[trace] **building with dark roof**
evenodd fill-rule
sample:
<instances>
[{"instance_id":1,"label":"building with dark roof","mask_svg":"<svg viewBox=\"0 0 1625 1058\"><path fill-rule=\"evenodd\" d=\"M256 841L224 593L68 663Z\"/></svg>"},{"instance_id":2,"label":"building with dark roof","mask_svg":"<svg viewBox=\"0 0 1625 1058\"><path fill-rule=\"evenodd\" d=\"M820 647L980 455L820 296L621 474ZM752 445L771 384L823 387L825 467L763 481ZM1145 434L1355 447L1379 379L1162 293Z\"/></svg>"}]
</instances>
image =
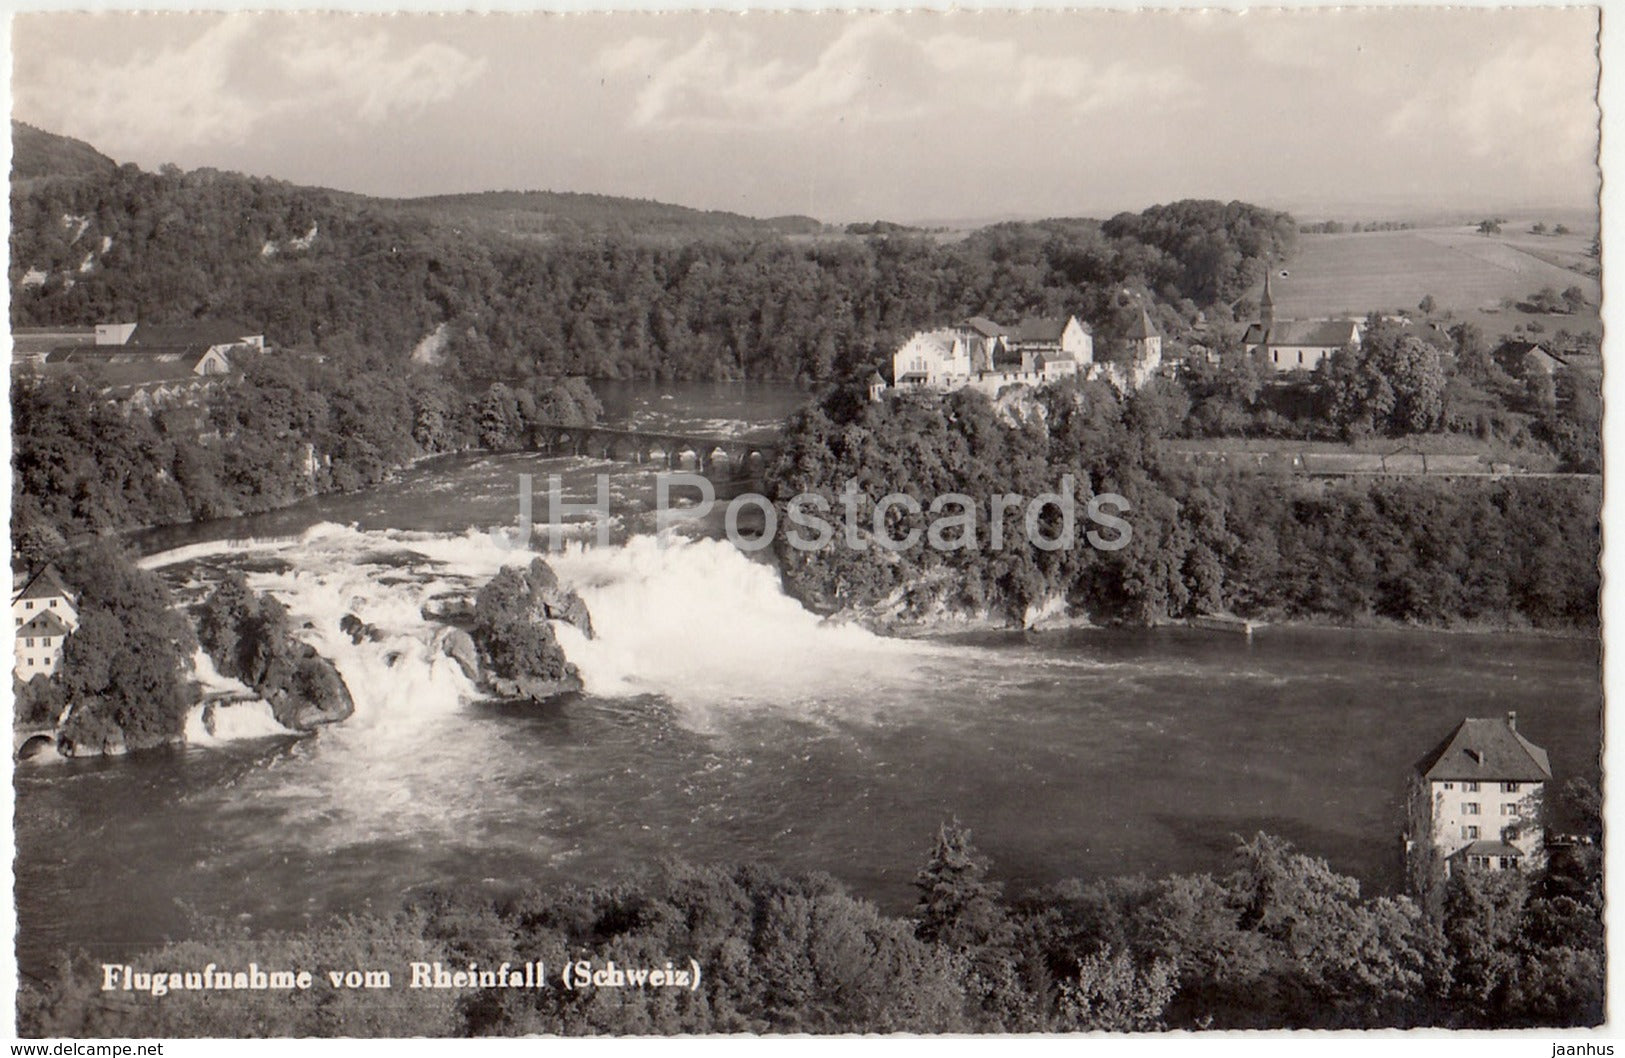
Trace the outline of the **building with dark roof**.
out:
<instances>
[{"instance_id":1,"label":"building with dark roof","mask_svg":"<svg viewBox=\"0 0 1625 1058\"><path fill-rule=\"evenodd\" d=\"M181 324L163 325L140 323L134 326L123 345L130 346L184 347L199 346L223 349L243 344L262 350L264 345L263 333L245 324L230 320L199 320Z\"/></svg>"},{"instance_id":2,"label":"building with dark roof","mask_svg":"<svg viewBox=\"0 0 1625 1058\"><path fill-rule=\"evenodd\" d=\"M1503 341L1491 355L1501 368L1514 377L1523 378L1532 370L1551 376L1560 367L1567 366L1567 361L1538 342L1518 339Z\"/></svg>"},{"instance_id":3,"label":"building with dark roof","mask_svg":"<svg viewBox=\"0 0 1625 1058\"><path fill-rule=\"evenodd\" d=\"M51 327L16 327L11 329L12 343L12 356L11 361L13 365L37 365L43 363L47 355L55 349L71 345L94 345L95 336L93 328Z\"/></svg>"},{"instance_id":4,"label":"building with dark roof","mask_svg":"<svg viewBox=\"0 0 1625 1058\"><path fill-rule=\"evenodd\" d=\"M54 565L47 564L35 573L12 598L16 639L14 672L17 679L26 681L37 675L53 675L60 663L63 641L78 626L76 599L63 582Z\"/></svg>"},{"instance_id":5,"label":"building with dark roof","mask_svg":"<svg viewBox=\"0 0 1625 1058\"><path fill-rule=\"evenodd\" d=\"M1082 370L1093 362L1093 337L1088 327L1073 316L1059 317L1032 317L1021 320L1009 338L1011 351L1022 359L1023 369L1041 370L1047 365L1071 361L1075 366L1074 370Z\"/></svg>"},{"instance_id":6,"label":"building with dark roof","mask_svg":"<svg viewBox=\"0 0 1625 1058\"><path fill-rule=\"evenodd\" d=\"M235 370L228 351L237 347L197 344L177 346L83 345L62 346L48 353L41 364L31 370L44 376L83 374L109 398L145 412L192 401Z\"/></svg>"},{"instance_id":7,"label":"building with dark roof","mask_svg":"<svg viewBox=\"0 0 1625 1058\"><path fill-rule=\"evenodd\" d=\"M974 316L960 322L954 329L957 333L970 358L971 370L980 373L997 370L1005 366L1010 359L1009 346L1009 333L1005 327L986 317Z\"/></svg>"},{"instance_id":8,"label":"building with dark roof","mask_svg":"<svg viewBox=\"0 0 1625 1058\"><path fill-rule=\"evenodd\" d=\"M1446 876L1454 865L1494 870L1536 868L1544 863L1545 832L1540 816L1540 802L1552 774L1548 753L1518 732L1515 712L1505 718L1465 718L1446 738L1416 764L1410 801L1410 829L1406 843L1408 860L1437 863Z\"/></svg>"},{"instance_id":9,"label":"building with dark roof","mask_svg":"<svg viewBox=\"0 0 1625 1058\"><path fill-rule=\"evenodd\" d=\"M1275 320L1270 278L1267 273L1260 305L1260 319L1250 325L1242 337L1245 351L1262 350L1272 370L1280 372L1311 371L1322 361L1347 345L1358 346L1363 338L1360 321L1345 319Z\"/></svg>"}]
</instances>

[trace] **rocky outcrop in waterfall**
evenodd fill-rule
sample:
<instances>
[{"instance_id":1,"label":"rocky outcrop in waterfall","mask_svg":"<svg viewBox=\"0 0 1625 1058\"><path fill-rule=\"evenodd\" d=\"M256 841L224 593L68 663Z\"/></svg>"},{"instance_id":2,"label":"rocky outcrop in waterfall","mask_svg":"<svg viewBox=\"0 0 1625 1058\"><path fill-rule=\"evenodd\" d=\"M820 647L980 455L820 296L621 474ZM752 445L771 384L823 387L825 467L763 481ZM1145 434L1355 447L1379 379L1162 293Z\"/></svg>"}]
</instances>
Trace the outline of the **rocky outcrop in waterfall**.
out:
<instances>
[{"instance_id":1,"label":"rocky outcrop in waterfall","mask_svg":"<svg viewBox=\"0 0 1625 1058\"><path fill-rule=\"evenodd\" d=\"M570 623L590 638L593 634L590 615L579 595L560 586L555 572L539 557L526 569L506 567L481 589L474 602L470 642L477 653L480 685L492 693L505 698L529 698L539 702L583 688L577 668L568 661L554 633L551 621ZM442 648L468 671L467 644L448 635Z\"/></svg>"},{"instance_id":2,"label":"rocky outcrop in waterfall","mask_svg":"<svg viewBox=\"0 0 1625 1058\"><path fill-rule=\"evenodd\" d=\"M202 604L197 637L221 674L239 679L269 704L277 721L291 730L307 731L348 718L354 711L354 702L341 676L331 662L291 633L286 608L269 594L254 595L240 572L228 576ZM361 624L351 614L346 619Z\"/></svg>"}]
</instances>

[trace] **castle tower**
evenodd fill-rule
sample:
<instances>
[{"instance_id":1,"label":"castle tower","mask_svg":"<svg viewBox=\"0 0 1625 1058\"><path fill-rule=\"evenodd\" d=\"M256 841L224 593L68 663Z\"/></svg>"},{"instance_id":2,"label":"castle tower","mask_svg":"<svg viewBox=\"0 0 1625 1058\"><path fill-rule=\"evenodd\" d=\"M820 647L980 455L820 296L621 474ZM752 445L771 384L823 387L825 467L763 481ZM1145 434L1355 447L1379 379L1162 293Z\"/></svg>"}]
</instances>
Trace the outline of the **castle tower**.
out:
<instances>
[{"instance_id":1,"label":"castle tower","mask_svg":"<svg viewBox=\"0 0 1625 1058\"><path fill-rule=\"evenodd\" d=\"M1135 361L1148 366L1147 370L1154 370L1161 362L1162 336L1142 305L1137 321L1131 328L1127 337L1134 346Z\"/></svg>"}]
</instances>

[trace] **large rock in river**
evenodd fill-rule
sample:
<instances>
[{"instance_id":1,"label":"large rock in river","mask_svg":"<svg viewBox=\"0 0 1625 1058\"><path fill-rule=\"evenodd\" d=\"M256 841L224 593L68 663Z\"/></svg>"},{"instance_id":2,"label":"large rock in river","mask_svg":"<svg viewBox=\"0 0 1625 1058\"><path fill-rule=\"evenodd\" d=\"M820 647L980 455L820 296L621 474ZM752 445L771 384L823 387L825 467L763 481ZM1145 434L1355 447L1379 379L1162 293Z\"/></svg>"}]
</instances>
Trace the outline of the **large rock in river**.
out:
<instances>
[{"instance_id":1,"label":"large rock in river","mask_svg":"<svg viewBox=\"0 0 1625 1058\"><path fill-rule=\"evenodd\" d=\"M590 615L579 596L563 588L546 562L537 557L527 569L506 566L481 589L475 601L472 639L478 653L483 686L494 694L509 698L525 697L540 701L583 688L577 668L568 661L554 631L552 621L567 621L590 638L593 634Z\"/></svg>"},{"instance_id":2,"label":"large rock in river","mask_svg":"<svg viewBox=\"0 0 1625 1058\"><path fill-rule=\"evenodd\" d=\"M442 653L456 661L465 676L478 683L481 676L478 647L468 632L455 628L449 630L441 644Z\"/></svg>"},{"instance_id":3,"label":"large rock in river","mask_svg":"<svg viewBox=\"0 0 1625 1058\"><path fill-rule=\"evenodd\" d=\"M292 640L283 651L268 664L263 678L255 689L270 705L277 721L292 730L307 731L348 718L354 711L353 699L344 681L333 664L307 644Z\"/></svg>"}]
</instances>

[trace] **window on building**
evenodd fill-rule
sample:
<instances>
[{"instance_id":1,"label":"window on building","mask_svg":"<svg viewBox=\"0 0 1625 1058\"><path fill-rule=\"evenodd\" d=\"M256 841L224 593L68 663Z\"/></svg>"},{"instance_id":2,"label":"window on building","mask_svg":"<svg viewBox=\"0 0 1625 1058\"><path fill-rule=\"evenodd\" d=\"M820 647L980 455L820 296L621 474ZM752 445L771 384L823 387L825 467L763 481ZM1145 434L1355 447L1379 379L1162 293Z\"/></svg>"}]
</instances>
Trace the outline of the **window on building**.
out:
<instances>
[{"instance_id":1,"label":"window on building","mask_svg":"<svg viewBox=\"0 0 1625 1058\"><path fill-rule=\"evenodd\" d=\"M1500 868L1506 870L1516 869L1518 866L1518 857L1508 856L1500 857Z\"/></svg>"},{"instance_id":2,"label":"window on building","mask_svg":"<svg viewBox=\"0 0 1625 1058\"><path fill-rule=\"evenodd\" d=\"M47 648L52 646L52 637L43 637L41 640L42 645Z\"/></svg>"},{"instance_id":3,"label":"window on building","mask_svg":"<svg viewBox=\"0 0 1625 1058\"><path fill-rule=\"evenodd\" d=\"M34 666L34 659L30 656L25 659L25 664L29 666Z\"/></svg>"},{"instance_id":4,"label":"window on building","mask_svg":"<svg viewBox=\"0 0 1625 1058\"><path fill-rule=\"evenodd\" d=\"M1449 791L1454 789L1454 784L1451 782L1445 782L1443 785L1443 789Z\"/></svg>"},{"instance_id":5,"label":"window on building","mask_svg":"<svg viewBox=\"0 0 1625 1058\"><path fill-rule=\"evenodd\" d=\"M56 608L59 600L54 598L50 600L48 604L50 608Z\"/></svg>"},{"instance_id":6,"label":"window on building","mask_svg":"<svg viewBox=\"0 0 1625 1058\"><path fill-rule=\"evenodd\" d=\"M1477 802L1463 802L1462 807L1463 814L1474 816L1481 814L1481 805Z\"/></svg>"},{"instance_id":7,"label":"window on building","mask_svg":"<svg viewBox=\"0 0 1625 1058\"><path fill-rule=\"evenodd\" d=\"M25 610L33 610L33 600L25 600Z\"/></svg>"},{"instance_id":8,"label":"window on building","mask_svg":"<svg viewBox=\"0 0 1625 1058\"><path fill-rule=\"evenodd\" d=\"M1517 809L1517 804L1508 802L1501 805L1501 815L1506 816L1515 816L1518 814Z\"/></svg>"},{"instance_id":9,"label":"window on building","mask_svg":"<svg viewBox=\"0 0 1625 1058\"><path fill-rule=\"evenodd\" d=\"M1521 783L1515 781L1501 782L1502 792L1511 793L1515 793L1519 792Z\"/></svg>"},{"instance_id":10,"label":"window on building","mask_svg":"<svg viewBox=\"0 0 1625 1058\"><path fill-rule=\"evenodd\" d=\"M30 648L34 646L34 639L30 637L25 639L25 646L30 647Z\"/></svg>"},{"instance_id":11,"label":"window on building","mask_svg":"<svg viewBox=\"0 0 1625 1058\"><path fill-rule=\"evenodd\" d=\"M1462 787L1465 792L1479 792L1479 783L1476 781L1464 781Z\"/></svg>"},{"instance_id":12,"label":"window on building","mask_svg":"<svg viewBox=\"0 0 1625 1058\"><path fill-rule=\"evenodd\" d=\"M1302 350L1297 351L1297 361L1300 366L1304 363L1304 354Z\"/></svg>"},{"instance_id":13,"label":"window on building","mask_svg":"<svg viewBox=\"0 0 1625 1058\"><path fill-rule=\"evenodd\" d=\"M1480 836L1479 827L1475 825L1463 825L1461 828L1461 837L1464 839L1475 840Z\"/></svg>"}]
</instances>

